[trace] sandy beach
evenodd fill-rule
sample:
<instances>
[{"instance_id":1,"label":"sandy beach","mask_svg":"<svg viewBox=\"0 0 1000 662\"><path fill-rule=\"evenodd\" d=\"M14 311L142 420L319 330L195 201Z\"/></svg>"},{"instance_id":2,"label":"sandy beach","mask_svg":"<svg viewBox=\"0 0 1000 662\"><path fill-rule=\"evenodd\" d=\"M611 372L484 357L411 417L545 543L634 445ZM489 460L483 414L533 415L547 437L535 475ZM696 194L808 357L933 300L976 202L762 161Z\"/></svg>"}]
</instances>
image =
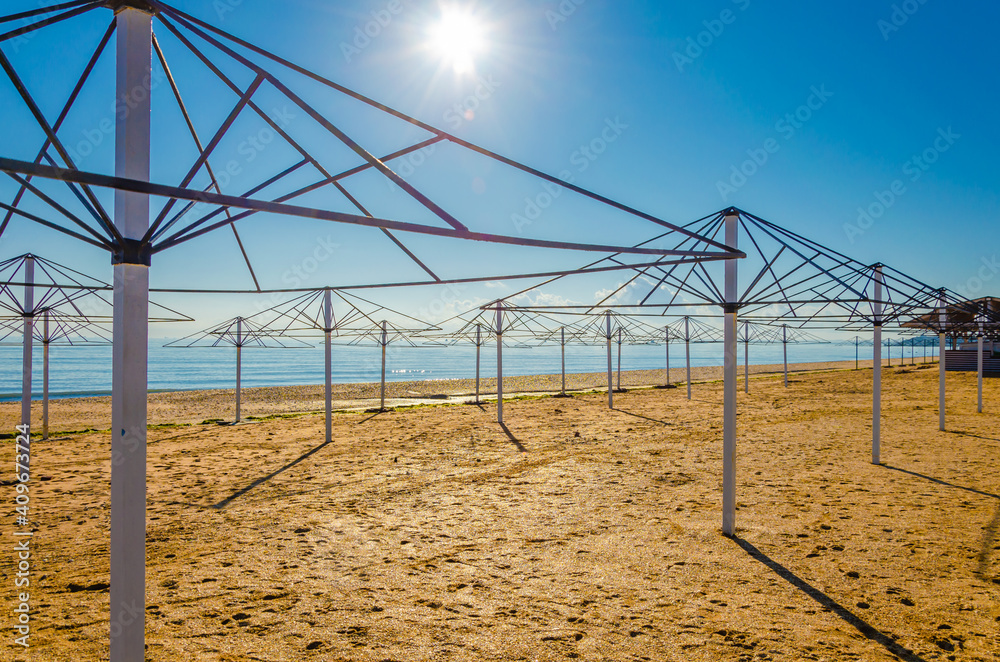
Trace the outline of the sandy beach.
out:
<instances>
[{"instance_id":1,"label":"sandy beach","mask_svg":"<svg viewBox=\"0 0 1000 662\"><path fill-rule=\"evenodd\" d=\"M505 404L506 429L496 425L496 404L460 405L475 390L472 380L392 383L389 405L420 405L369 414L379 385L337 385L333 443L323 444L322 388L247 389L243 413L257 418L236 426L203 421L232 417L232 390L150 395L146 620L148 660L392 662L490 660L998 660L1000 647L1000 379L985 380L986 414L976 414L975 375L949 372L949 432L937 431L937 365L884 368L883 466L871 465L871 371L848 364L799 364L787 390L774 366L754 366L748 395L740 387L737 538L721 536L722 385L720 368L696 368L693 400L686 400L685 389L639 388L664 384L664 371L624 372L615 410L608 410L603 375L570 375L571 397L524 397ZM33 526L32 647L21 653L8 629L0 660L100 660L108 657L109 398L52 401L52 439L34 444L32 499ZM505 380L505 392L538 394L559 389L559 375ZM15 554L0 554L3 602L14 605ZM1 429L13 432L19 404L0 404Z\"/></svg>"}]
</instances>

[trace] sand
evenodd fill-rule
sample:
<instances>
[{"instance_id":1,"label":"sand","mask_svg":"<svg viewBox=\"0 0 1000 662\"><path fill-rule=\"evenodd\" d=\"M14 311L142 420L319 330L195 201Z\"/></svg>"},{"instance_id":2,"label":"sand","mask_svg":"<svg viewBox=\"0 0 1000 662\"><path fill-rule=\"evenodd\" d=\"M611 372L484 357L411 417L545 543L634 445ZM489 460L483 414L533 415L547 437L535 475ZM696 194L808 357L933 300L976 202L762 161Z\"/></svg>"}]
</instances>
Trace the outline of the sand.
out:
<instances>
[{"instance_id":1,"label":"sand","mask_svg":"<svg viewBox=\"0 0 1000 662\"><path fill-rule=\"evenodd\" d=\"M377 414L354 411L334 416L334 443L323 445L323 416L306 414L229 426L200 422L226 416L226 392L153 395L151 420L168 425L149 431L147 660L387 661L442 660L1000 660L1000 380L986 380L987 414L975 414L975 375L949 373L950 431L937 431L937 367L905 367L884 372L883 467L870 464L870 369L796 373L788 390L773 374L754 377L749 396L740 391L737 538L720 535L721 383L697 384L690 402L682 389L629 389L609 412L604 393L521 399L505 404L507 430L497 426L495 404L421 406ZM0 660L107 660L109 441L106 431L56 435L34 445L34 628L28 655L18 653L6 628ZM262 389L251 393L247 409L262 416L315 410L317 389ZM106 428L106 399L54 403L53 430ZM453 392L440 382L392 392L402 402ZM4 604L13 605L14 553L0 552ZM343 387L339 400L363 406L372 386ZM0 426L13 430L18 405L0 405ZM655 372L623 376L623 383L658 383ZM518 390L544 391L544 380L525 380ZM13 504L13 486L0 486Z\"/></svg>"}]
</instances>

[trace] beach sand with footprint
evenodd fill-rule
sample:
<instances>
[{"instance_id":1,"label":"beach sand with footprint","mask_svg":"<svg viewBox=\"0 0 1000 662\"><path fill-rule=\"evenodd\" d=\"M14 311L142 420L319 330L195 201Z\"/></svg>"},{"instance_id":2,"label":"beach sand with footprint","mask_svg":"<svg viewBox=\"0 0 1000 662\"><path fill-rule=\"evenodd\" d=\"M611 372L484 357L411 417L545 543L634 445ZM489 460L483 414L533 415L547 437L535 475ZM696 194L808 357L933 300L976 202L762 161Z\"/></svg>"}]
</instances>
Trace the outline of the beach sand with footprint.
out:
<instances>
[{"instance_id":1,"label":"beach sand with footprint","mask_svg":"<svg viewBox=\"0 0 1000 662\"><path fill-rule=\"evenodd\" d=\"M376 414L357 411L334 416L334 442L323 444L323 416L307 414L227 426L200 421L226 417L226 393L154 395L150 430L146 624L149 660L227 661L606 660L997 660L1000 648L1000 380L986 380L987 414L976 415L974 374L949 374L950 432L937 431L937 366L885 368L883 467L870 464L871 370L796 373L789 388L764 370L739 397L738 537L721 536L721 382L698 384L690 402L682 389L637 389L617 395L613 412L600 392L518 400L505 404L506 431L497 426L495 404L425 406ZM34 443L34 619L30 660L98 660L107 658L109 481L108 432L75 432ZM106 428L102 399L53 403L53 429ZM316 406L310 390L267 390L280 409L259 402L256 414L304 412ZM0 554L4 601L13 602L13 554ZM18 404L2 404L0 425L13 431ZM523 378L517 390L541 392L552 385ZM366 385L342 388L362 408ZM658 383L647 375L629 375L626 384ZM417 395L444 393L440 383Z\"/></svg>"}]
</instances>

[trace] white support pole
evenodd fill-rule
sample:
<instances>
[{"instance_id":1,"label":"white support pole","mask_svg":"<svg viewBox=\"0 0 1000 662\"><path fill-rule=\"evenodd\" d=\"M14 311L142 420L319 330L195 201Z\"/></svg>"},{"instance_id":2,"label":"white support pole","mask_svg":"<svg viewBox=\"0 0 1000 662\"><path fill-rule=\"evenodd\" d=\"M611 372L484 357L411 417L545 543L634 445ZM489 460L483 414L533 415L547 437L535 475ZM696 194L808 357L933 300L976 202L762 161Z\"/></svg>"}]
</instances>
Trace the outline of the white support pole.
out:
<instances>
[{"instance_id":1,"label":"white support pole","mask_svg":"<svg viewBox=\"0 0 1000 662\"><path fill-rule=\"evenodd\" d=\"M42 439L47 440L49 436L49 352L51 340L50 333L50 312L46 309L43 314L43 401L42 424Z\"/></svg>"},{"instance_id":2,"label":"white support pole","mask_svg":"<svg viewBox=\"0 0 1000 662\"><path fill-rule=\"evenodd\" d=\"M498 423L503 426L503 378L502 357L503 343L502 339L503 331L503 309L502 304L498 304L497 310L496 321L497 357L497 407Z\"/></svg>"},{"instance_id":3,"label":"white support pole","mask_svg":"<svg viewBox=\"0 0 1000 662\"><path fill-rule=\"evenodd\" d=\"M31 453L30 448L31 428L32 372L33 344L33 332L35 311L34 290L34 257L29 255L24 260L24 283L23 330L22 375L21 424L26 431L21 435L29 442L23 445L29 450L25 454L29 459L22 464L28 467L28 471L24 472L30 476Z\"/></svg>"},{"instance_id":4,"label":"white support pole","mask_svg":"<svg viewBox=\"0 0 1000 662\"><path fill-rule=\"evenodd\" d=\"M738 351L737 340L738 262L734 259L725 261L724 355L724 428L723 451L723 505L722 532L728 536L733 536L735 532L736 500L737 380ZM725 217L725 235L726 245L731 248L738 248L739 216L735 210L729 210Z\"/></svg>"},{"instance_id":5,"label":"white support pole","mask_svg":"<svg viewBox=\"0 0 1000 662\"><path fill-rule=\"evenodd\" d=\"M333 321L332 293L330 289L326 289L324 293L324 387L325 421L325 435L326 443L332 443L332 343Z\"/></svg>"},{"instance_id":6,"label":"white support pole","mask_svg":"<svg viewBox=\"0 0 1000 662\"><path fill-rule=\"evenodd\" d=\"M942 292L939 302L940 309L939 316L939 431L946 431L946 336L946 331L948 323L947 306Z\"/></svg>"},{"instance_id":7,"label":"white support pole","mask_svg":"<svg viewBox=\"0 0 1000 662\"><path fill-rule=\"evenodd\" d=\"M565 327L561 327L561 376L562 380L561 385L561 394L566 395L566 372L565 349L566 345L565 334Z\"/></svg>"},{"instance_id":8,"label":"white support pole","mask_svg":"<svg viewBox=\"0 0 1000 662\"><path fill-rule=\"evenodd\" d=\"M386 357L388 340L387 333L387 321L383 320L381 324L381 377L380 400L380 411L385 411L386 387Z\"/></svg>"},{"instance_id":9,"label":"white support pole","mask_svg":"<svg viewBox=\"0 0 1000 662\"><path fill-rule=\"evenodd\" d=\"M692 400L691 365L690 342L690 335L689 318L685 316L685 345L686 367L687 400Z\"/></svg>"},{"instance_id":10,"label":"white support pole","mask_svg":"<svg viewBox=\"0 0 1000 662\"><path fill-rule=\"evenodd\" d=\"M977 344L977 358L978 362L977 366L978 376L978 400L977 413L983 413L983 389L984 367L984 315L980 314L978 329Z\"/></svg>"},{"instance_id":11,"label":"white support pole","mask_svg":"<svg viewBox=\"0 0 1000 662\"><path fill-rule=\"evenodd\" d=\"M607 355L607 380L608 402L609 408L613 410L613 376L612 353L612 342L611 315L610 311L606 313L606 333Z\"/></svg>"},{"instance_id":12,"label":"white support pole","mask_svg":"<svg viewBox=\"0 0 1000 662\"><path fill-rule=\"evenodd\" d=\"M481 325L477 323L476 328L476 339L475 343L476 347L476 359L475 400L476 405L480 403L480 375L481 353L482 342Z\"/></svg>"},{"instance_id":13,"label":"white support pole","mask_svg":"<svg viewBox=\"0 0 1000 662\"><path fill-rule=\"evenodd\" d=\"M238 318L236 324L237 324L236 343L236 373L235 396L235 423L241 423L241 390L242 352L243 341L242 332L242 318Z\"/></svg>"},{"instance_id":14,"label":"white support pole","mask_svg":"<svg viewBox=\"0 0 1000 662\"><path fill-rule=\"evenodd\" d=\"M748 322L744 322L744 381L745 393L749 394L749 350L750 334Z\"/></svg>"},{"instance_id":15,"label":"white support pole","mask_svg":"<svg viewBox=\"0 0 1000 662\"><path fill-rule=\"evenodd\" d=\"M111 470L110 511L110 662L137 662L145 659L145 564L148 325L149 263L144 247L137 245L149 227L149 196L141 193L115 191L114 224L127 242L114 261ZM128 99L130 111L116 115L115 175L119 177L149 182L150 166L150 82L152 75L152 15L125 3L117 12L116 100Z\"/></svg>"},{"instance_id":16,"label":"white support pole","mask_svg":"<svg viewBox=\"0 0 1000 662\"><path fill-rule=\"evenodd\" d=\"M622 329L619 327L617 337L617 387L616 387L619 392L621 391L621 369L622 347Z\"/></svg>"},{"instance_id":17,"label":"white support pole","mask_svg":"<svg viewBox=\"0 0 1000 662\"><path fill-rule=\"evenodd\" d=\"M666 386L669 387L671 383L670 378L670 330L669 326L665 326L665 341L666 363Z\"/></svg>"},{"instance_id":18,"label":"white support pole","mask_svg":"<svg viewBox=\"0 0 1000 662\"><path fill-rule=\"evenodd\" d=\"M784 377L784 386L788 388L788 350L787 325L783 325L782 329L783 355Z\"/></svg>"},{"instance_id":19,"label":"white support pole","mask_svg":"<svg viewBox=\"0 0 1000 662\"><path fill-rule=\"evenodd\" d=\"M882 266L878 264L875 268L874 296L875 300L874 306L873 359L874 368L873 381L872 443L872 464L880 465L880 444L881 408L882 364L881 354L882 346Z\"/></svg>"}]
</instances>

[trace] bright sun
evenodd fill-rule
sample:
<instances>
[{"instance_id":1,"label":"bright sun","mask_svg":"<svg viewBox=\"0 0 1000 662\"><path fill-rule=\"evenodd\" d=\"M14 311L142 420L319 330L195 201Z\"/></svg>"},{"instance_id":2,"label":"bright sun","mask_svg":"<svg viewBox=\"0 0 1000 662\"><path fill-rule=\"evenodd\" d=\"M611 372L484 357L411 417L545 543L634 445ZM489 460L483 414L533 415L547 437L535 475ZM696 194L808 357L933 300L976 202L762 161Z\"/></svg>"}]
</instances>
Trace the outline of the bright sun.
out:
<instances>
[{"instance_id":1,"label":"bright sun","mask_svg":"<svg viewBox=\"0 0 1000 662\"><path fill-rule=\"evenodd\" d=\"M447 8L442 11L440 20L429 29L430 44L443 60L451 65L456 73L467 73L475 68L475 57L485 49L486 45L485 33L482 24L471 14L456 8Z\"/></svg>"}]
</instances>

